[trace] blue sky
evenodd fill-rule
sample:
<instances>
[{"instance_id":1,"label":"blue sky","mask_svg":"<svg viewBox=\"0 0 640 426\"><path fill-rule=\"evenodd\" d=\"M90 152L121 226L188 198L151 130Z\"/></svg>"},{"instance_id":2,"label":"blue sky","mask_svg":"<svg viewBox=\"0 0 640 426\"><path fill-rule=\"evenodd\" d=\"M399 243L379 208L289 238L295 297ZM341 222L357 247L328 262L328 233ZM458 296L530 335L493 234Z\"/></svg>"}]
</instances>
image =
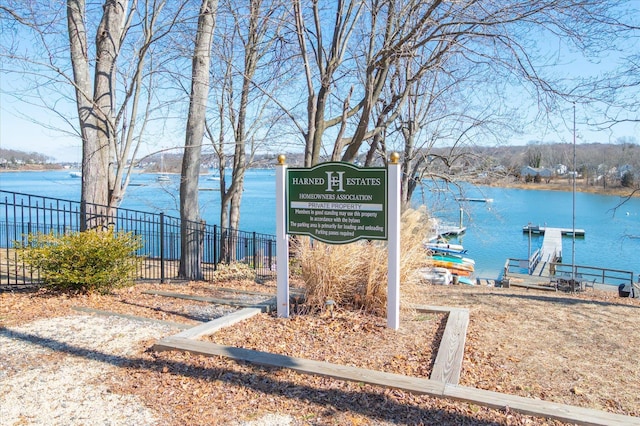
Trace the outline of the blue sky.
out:
<instances>
[{"instance_id":1,"label":"blue sky","mask_svg":"<svg viewBox=\"0 0 640 426\"><path fill-rule=\"evenodd\" d=\"M15 74L9 75L0 73L0 147L30 152L33 151L41 153L60 161L81 161L81 144L78 137L60 130L72 131L67 123L55 114L6 94L11 86L19 88L23 85L19 80L15 80ZM555 142L572 142L572 119L570 105L566 105L561 112L551 112L555 127L543 120L535 129L528 129L524 134L510 139L510 143L521 145L533 140L550 143ZM640 125L632 123L618 125L607 131L596 131L582 124L584 117L591 113L578 107L577 143L599 142L612 144L620 137L634 137L640 143ZM141 150L142 155L172 147L180 147L184 140L184 123L174 121L169 128L149 129L149 141ZM615 54L610 58L600 58L599 63L589 63L581 59L571 60L571 56L563 54L560 58L556 57L562 64L556 68L558 72L568 77L588 74L614 66L618 58ZM73 105L59 103L55 108L61 113L65 113L64 108L69 108L65 115L69 117L74 116ZM531 99L531 94L524 93L513 93L514 102L518 102L522 99ZM636 40L628 45L629 53L637 52L640 47ZM536 107L532 106L528 114L532 117L538 114ZM558 48L557 42L549 42L548 48L552 50ZM639 88L633 89L636 94ZM590 117L596 121L598 117Z\"/></svg>"},{"instance_id":2,"label":"blue sky","mask_svg":"<svg viewBox=\"0 0 640 426\"><path fill-rule=\"evenodd\" d=\"M28 114L38 117L45 115L36 108L12 104L0 99L1 108L0 113L0 147L7 149L13 149L22 151L42 153L59 161L81 161L81 145L79 140L75 137L49 129L26 119L22 116L17 114L18 109L23 111L28 110ZM62 123L57 123L49 118L43 117L43 120L48 120L54 126ZM5 98L3 94L0 98Z\"/></svg>"}]
</instances>

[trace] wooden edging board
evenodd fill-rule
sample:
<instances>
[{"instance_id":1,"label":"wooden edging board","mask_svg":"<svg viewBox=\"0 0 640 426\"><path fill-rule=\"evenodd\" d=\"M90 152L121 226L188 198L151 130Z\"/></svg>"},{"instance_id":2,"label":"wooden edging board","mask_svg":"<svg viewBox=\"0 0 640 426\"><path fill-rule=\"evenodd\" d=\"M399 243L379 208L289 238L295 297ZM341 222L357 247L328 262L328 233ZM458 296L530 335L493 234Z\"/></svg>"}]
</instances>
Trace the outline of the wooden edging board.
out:
<instances>
[{"instance_id":1,"label":"wooden edging board","mask_svg":"<svg viewBox=\"0 0 640 426\"><path fill-rule=\"evenodd\" d=\"M447 321L439 347L431 374L430 379L450 384L457 385L459 382L462 366L466 336L469 320L469 313L467 309L450 309L448 316ZM430 312L424 310L418 309L421 312Z\"/></svg>"},{"instance_id":2,"label":"wooden edging board","mask_svg":"<svg viewBox=\"0 0 640 426\"><path fill-rule=\"evenodd\" d=\"M263 294L266 297L272 297L260 303L253 303L241 302L231 299L223 299L177 293L153 290L148 290L143 292L145 294L184 299L216 304L238 307L255 307L260 308L264 311L270 311L275 305L276 301L273 295Z\"/></svg>"},{"instance_id":3,"label":"wooden edging board","mask_svg":"<svg viewBox=\"0 0 640 426\"><path fill-rule=\"evenodd\" d=\"M640 418L591 409L456 385L459 379L469 314L467 309L427 306L414 306L418 312L449 312L449 317L433 370L440 370L435 376L445 380L434 380L433 371L430 379L415 378L402 375L346 366L227 346L196 340L200 336L211 334L223 327L228 326L260 313L260 308L247 308L160 340L152 348L156 351L179 350L207 356L223 356L240 361L244 361L266 366L291 369L300 373L317 375L399 389L416 394L422 394L442 398L447 398L497 409L509 409L523 414L554 419L582 425L640 425Z\"/></svg>"},{"instance_id":4,"label":"wooden edging board","mask_svg":"<svg viewBox=\"0 0 640 426\"><path fill-rule=\"evenodd\" d=\"M199 325L184 331L174 336L175 338L192 339L197 339L202 336L210 335L222 328L227 327L245 319L247 319L264 311L260 308L244 308L213 320Z\"/></svg>"},{"instance_id":5,"label":"wooden edging board","mask_svg":"<svg viewBox=\"0 0 640 426\"><path fill-rule=\"evenodd\" d=\"M524 414L555 419L585 425L640 425L640 418L627 416L586 408L554 403L478 389L453 385L429 379L414 378L401 375L345 366L234 347L227 346L180 337L172 336L161 340L153 346L155 351L178 350L208 356L223 356L233 359L270 367L290 369L301 373L317 375L399 389L416 394L421 394L443 398L448 398L498 409L510 409Z\"/></svg>"}]
</instances>

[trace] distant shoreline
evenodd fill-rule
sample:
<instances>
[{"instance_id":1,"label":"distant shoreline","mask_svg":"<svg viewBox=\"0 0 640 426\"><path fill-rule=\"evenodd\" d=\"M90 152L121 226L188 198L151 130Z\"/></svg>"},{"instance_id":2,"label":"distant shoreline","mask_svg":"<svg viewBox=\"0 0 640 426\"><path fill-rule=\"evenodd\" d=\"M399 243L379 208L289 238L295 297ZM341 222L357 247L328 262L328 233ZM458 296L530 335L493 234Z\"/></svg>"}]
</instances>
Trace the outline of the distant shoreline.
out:
<instances>
[{"instance_id":1,"label":"distant shoreline","mask_svg":"<svg viewBox=\"0 0 640 426\"><path fill-rule=\"evenodd\" d=\"M51 164L47 165L28 165L22 166L18 168L0 168L0 173L7 172L34 172L55 171L64 170L64 167L57 164ZM72 168L68 170L73 170Z\"/></svg>"},{"instance_id":2,"label":"distant shoreline","mask_svg":"<svg viewBox=\"0 0 640 426\"><path fill-rule=\"evenodd\" d=\"M499 181L483 183L476 183L479 185L529 190L543 190L569 192L573 191L573 183L564 179L558 179L552 180L548 183L526 183L514 181L508 181L505 179ZM576 181L576 192L588 193L611 196L618 196L622 198L636 197L640 197L640 191L636 188L626 188L619 185L612 185L606 188L601 186L585 185L583 178Z\"/></svg>"},{"instance_id":3,"label":"distant shoreline","mask_svg":"<svg viewBox=\"0 0 640 426\"><path fill-rule=\"evenodd\" d=\"M509 188L529 190L542 190L572 192L573 188L571 180L555 178L548 183L533 183L535 182L526 183L509 179L502 179L490 182L483 181L469 182L475 185L484 186ZM640 197L640 189L626 188L619 185L612 185L606 188L599 186L585 184L583 179L579 179L576 183L576 192L588 193L611 196L618 196L622 198L636 197ZM66 170L61 166L53 164L51 165L26 165L20 168L12 169L0 168L0 173L7 172L38 172ZM158 172L147 172L152 174ZM76 170L72 168L67 170Z\"/></svg>"}]
</instances>

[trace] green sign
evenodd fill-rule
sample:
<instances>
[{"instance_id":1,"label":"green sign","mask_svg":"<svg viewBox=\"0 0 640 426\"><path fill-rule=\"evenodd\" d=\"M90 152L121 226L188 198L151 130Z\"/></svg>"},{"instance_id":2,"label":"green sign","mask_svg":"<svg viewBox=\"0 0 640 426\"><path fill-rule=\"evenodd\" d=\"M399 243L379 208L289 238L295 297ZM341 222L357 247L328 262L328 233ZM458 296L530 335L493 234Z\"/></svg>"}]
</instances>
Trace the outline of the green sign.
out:
<instances>
[{"instance_id":1,"label":"green sign","mask_svg":"<svg viewBox=\"0 0 640 426\"><path fill-rule=\"evenodd\" d=\"M335 244L349 243L362 239L387 240L387 168L361 168L349 163L332 162L320 164L312 168L291 168L287 170L287 234L308 235L326 243Z\"/></svg>"}]
</instances>

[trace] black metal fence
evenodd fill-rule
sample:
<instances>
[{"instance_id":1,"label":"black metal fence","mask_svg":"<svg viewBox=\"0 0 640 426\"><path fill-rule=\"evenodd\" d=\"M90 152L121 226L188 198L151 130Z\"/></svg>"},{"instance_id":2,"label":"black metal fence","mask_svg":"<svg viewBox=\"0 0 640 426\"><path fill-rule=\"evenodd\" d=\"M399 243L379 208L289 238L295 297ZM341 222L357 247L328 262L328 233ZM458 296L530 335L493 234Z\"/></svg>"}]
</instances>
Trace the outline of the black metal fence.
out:
<instances>
[{"instance_id":1,"label":"black metal fence","mask_svg":"<svg viewBox=\"0 0 640 426\"><path fill-rule=\"evenodd\" d=\"M87 205L82 209L79 202L0 190L0 286L9 288L40 283L38 271L33 271L21 263L14 247L16 241L25 241L27 235L37 233L50 233L61 234L81 231L85 223L100 223L104 226L112 226L115 231L132 232L140 237L143 245L137 254L143 259L135 278L141 280L158 280L162 282L179 278L179 268L181 252L181 219L160 213L152 213L119 208L111 210L103 206ZM219 265L237 262L246 264L262 277L275 275L276 238L272 235L248 232L202 223L187 223L188 230L198 241L196 252L187 262L200 262L204 280L212 280Z\"/></svg>"}]
</instances>

